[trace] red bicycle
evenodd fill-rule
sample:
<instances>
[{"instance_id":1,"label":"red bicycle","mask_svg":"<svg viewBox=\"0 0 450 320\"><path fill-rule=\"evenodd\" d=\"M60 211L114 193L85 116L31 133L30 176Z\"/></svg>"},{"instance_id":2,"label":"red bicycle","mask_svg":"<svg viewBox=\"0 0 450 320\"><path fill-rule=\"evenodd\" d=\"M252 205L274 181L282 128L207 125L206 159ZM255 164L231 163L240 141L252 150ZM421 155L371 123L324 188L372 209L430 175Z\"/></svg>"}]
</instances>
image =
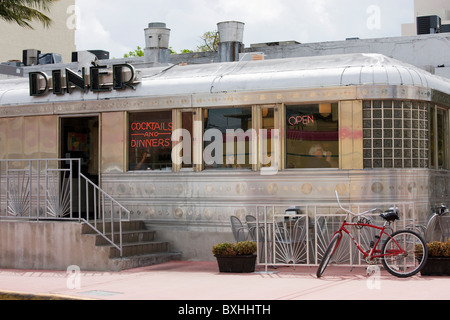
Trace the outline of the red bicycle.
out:
<instances>
[{"instance_id":1,"label":"red bicycle","mask_svg":"<svg viewBox=\"0 0 450 320\"><path fill-rule=\"evenodd\" d=\"M416 274L422 269L426 262L428 255L428 249L425 241L420 235L413 231L409 230L401 230L390 234L385 230L390 229L389 225L400 219L397 208L392 208L379 215L385 220L383 226L379 226L373 225L367 217L368 213L372 213L380 209L374 209L360 213L354 213L342 207L337 191L336 193L337 200L341 209L347 213L347 217L343 222L339 230L334 233L324 254L318 268L316 275L320 278L328 265L341 242L344 233L349 236L368 264L374 264L381 259L382 264L387 271L394 276L403 278L412 276ZM371 228L375 230L375 236L370 245L370 249L364 250L352 234L346 227L367 228ZM358 218L356 222L346 222L349 215L354 216Z\"/></svg>"}]
</instances>

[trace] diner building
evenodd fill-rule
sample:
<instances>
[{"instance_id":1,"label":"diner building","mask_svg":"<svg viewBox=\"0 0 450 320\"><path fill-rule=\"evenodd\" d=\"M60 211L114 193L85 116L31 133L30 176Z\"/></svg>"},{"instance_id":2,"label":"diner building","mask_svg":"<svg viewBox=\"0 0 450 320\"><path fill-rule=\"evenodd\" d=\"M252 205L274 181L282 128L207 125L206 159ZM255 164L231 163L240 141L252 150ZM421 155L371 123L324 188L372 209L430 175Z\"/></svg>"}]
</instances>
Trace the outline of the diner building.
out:
<instances>
[{"instance_id":1,"label":"diner building","mask_svg":"<svg viewBox=\"0 0 450 320\"><path fill-rule=\"evenodd\" d=\"M81 159L80 172L129 211L131 220L143 221L148 229L157 230L159 238L169 242L173 250L181 252L183 259L212 259L211 246L217 242L234 241L229 218L234 215L243 220L251 214L261 221L278 217L283 220L287 209L294 207L307 218L311 245L307 260L300 263L315 264L322 249L315 235L320 217L339 213L335 191L339 194L343 203L357 210L395 206L401 208L401 226L424 224L433 208L448 201L450 184L449 126L450 80L413 65L379 53L358 52L269 58L260 50L243 50L243 24L239 22L219 23L221 43L213 63L174 63L168 52L169 31L164 24L151 24L145 32L147 41L145 55L141 60L102 60L89 53L79 54L80 59L71 63L30 67L24 70L25 77L0 81L0 157L4 176L8 159ZM1 217L11 216L8 195L1 193ZM433 41L444 36L437 34Z\"/></svg>"}]
</instances>

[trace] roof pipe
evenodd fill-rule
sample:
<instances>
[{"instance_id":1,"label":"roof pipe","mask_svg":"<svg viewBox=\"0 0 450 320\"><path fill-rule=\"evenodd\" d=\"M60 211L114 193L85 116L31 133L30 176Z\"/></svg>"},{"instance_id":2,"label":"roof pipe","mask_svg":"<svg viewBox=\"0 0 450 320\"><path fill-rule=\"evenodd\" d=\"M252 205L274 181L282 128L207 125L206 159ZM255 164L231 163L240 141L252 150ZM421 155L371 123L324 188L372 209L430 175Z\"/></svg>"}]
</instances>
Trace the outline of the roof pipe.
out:
<instances>
[{"instance_id":1,"label":"roof pipe","mask_svg":"<svg viewBox=\"0 0 450 320\"><path fill-rule=\"evenodd\" d=\"M169 43L170 35L171 30L167 28L165 23L158 22L148 23L148 28L145 29L145 42L146 46L144 50L144 58L146 63L159 63L163 64L168 63L170 55Z\"/></svg>"},{"instance_id":2,"label":"roof pipe","mask_svg":"<svg viewBox=\"0 0 450 320\"><path fill-rule=\"evenodd\" d=\"M244 23L236 21L227 21L217 23L220 42L218 48L219 62L230 62L239 60L239 54L244 51L243 37L244 31Z\"/></svg>"}]
</instances>

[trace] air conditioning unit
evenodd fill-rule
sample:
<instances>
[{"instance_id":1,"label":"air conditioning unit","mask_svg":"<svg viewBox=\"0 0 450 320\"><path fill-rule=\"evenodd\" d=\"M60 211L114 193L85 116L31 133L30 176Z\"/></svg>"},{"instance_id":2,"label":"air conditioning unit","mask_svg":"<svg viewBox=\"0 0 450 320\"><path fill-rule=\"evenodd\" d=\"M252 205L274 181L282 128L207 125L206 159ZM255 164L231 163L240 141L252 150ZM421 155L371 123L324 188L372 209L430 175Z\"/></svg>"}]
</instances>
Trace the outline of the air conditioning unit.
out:
<instances>
[{"instance_id":1,"label":"air conditioning unit","mask_svg":"<svg viewBox=\"0 0 450 320\"><path fill-rule=\"evenodd\" d=\"M417 17L417 33L418 35L425 34L431 34L440 33L441 23L441 19L440 17L436 15L431 15L433 16L425 16Z\"/></svg>"},{"instance_id":2,"label":"air conditioning unit","mask_svg":"<svg viewBox=\"0 0 450 320\"><path fill-rule=\"evenodd\" d=\"M23 50L23 57L22 61L25 66L29 66L38 65L39 63L39 56L41 53L41 51L34 49L26 49L28 50Z\"/></svg>"},{"instance_id":3,"label":"air conditioning unit","mask_svg":"<svg viewBox=\"0 0 450 320\"><path fill-rule=\"evenodd\" d=\"M110 55L111 54L107 51L101 50L89 50L89 52L95 55L98 59L99 60L108 60Z\"/></svg>"},{"instance_id":4,"label":"air conditioning unit","mask_svg":"<svg viewBox=\"0 0 450 320\"><path fill-rule=\"evenodd\" d=\"M42 65L51 64L62 63L62 56L59 54L51 53L48 53L44 54L39 54L39 62L38 64Z\"/></svg>"},{"instance_id":5,"label":"air conditioning unit","mask_svg":"<svg viewBox=\"0 0 450 320\"><path fill-rule=\"evenodd\" d=\"M109 58L109 53L108 51L100 50L89 50L85 51L82 51L72 52L72 62L79 62L83 60L87 56L93 55L99 60L108 60Z\"/></svg>"},{"instance_id":6,"label":"air conditioning unit","mask_svg":"<svg viewBox=\"0 0 450 320\"><path fill-rule=\"evenodd\" d=\"M450 32L450 24L444 24L446 25L441 25L440 32L442 33L446 33Z\"/></svg>"}]
</instances>

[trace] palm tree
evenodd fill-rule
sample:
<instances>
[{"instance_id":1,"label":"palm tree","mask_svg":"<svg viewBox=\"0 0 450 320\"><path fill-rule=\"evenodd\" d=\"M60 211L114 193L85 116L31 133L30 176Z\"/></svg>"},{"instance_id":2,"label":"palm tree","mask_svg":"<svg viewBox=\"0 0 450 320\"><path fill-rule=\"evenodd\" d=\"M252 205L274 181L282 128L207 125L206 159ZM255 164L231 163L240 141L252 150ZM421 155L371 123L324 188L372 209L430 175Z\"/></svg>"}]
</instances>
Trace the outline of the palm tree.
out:
<instances>
[{"instance_id":1,"label":"palm tree","mask_svg":"<svg viewBox=\"0 0 450 320\"><path fill-rule=\"evenodd\" d=\"M45 28L49 27L52 22L50 18L40 11L49 11L50 6L57 0L0 0L0 18L8 22L17 23L19 26L31 29L35 29L29 24L34 21L37 21L42 23Z\"/></svg>"}]
</instances>

